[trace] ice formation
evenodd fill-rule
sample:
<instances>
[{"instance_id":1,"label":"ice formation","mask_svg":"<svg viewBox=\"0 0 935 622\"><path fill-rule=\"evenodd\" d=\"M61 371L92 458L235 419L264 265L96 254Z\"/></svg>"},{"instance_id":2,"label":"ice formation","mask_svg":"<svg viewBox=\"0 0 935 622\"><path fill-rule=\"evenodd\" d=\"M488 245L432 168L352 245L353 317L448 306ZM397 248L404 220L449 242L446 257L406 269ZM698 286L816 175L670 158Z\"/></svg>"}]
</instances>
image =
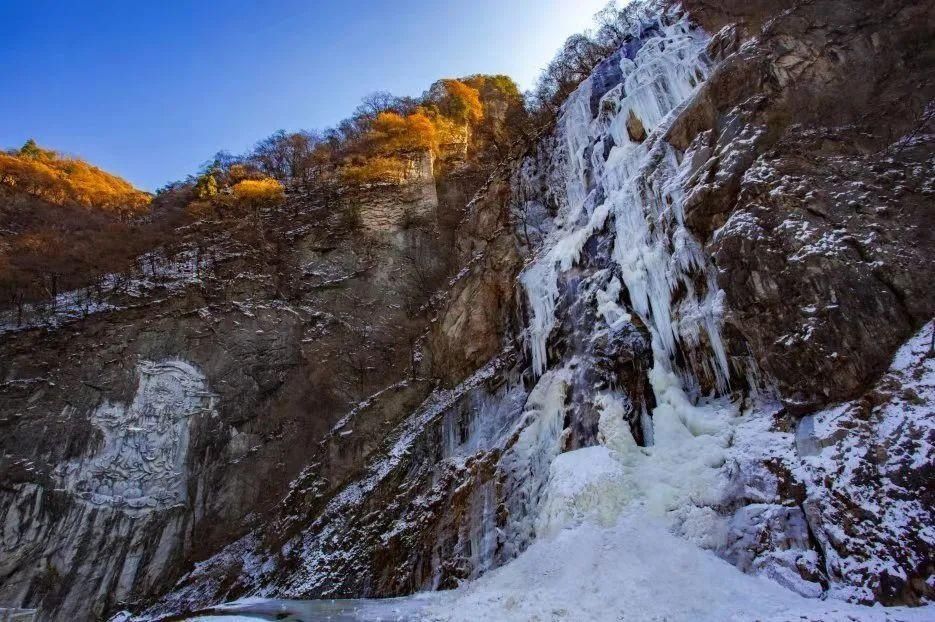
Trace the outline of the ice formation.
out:
<instances>
[{"instance_id":1,"label":"ice formation","mask_svg":"<svg viewBox=\"0 0 935 622\"><path fill-rule=\"evenodd\" d=\"M585 80L570 97L558 123L566 169L563 173L565 195L553 228L537 257L521 276L532 314L526 337L534 371L539 376L547 369L547 341L554 327L558 277L578 261L585 243L612 218L614 230L613 257L637 315L651 330L657 363L668 369L680 339L694 346L702 329L712 349L716 377L720 388L725 390L729 371L719 331L722 295L714 283L698 244L684 226L682 176L676 151L661 138L679 108L701 84L709 68L704 52L708 38L683 18L672 21L657 19L641 24L643 40L634 53L621 53L605 62L618 62L622 82L599 98L596 115L592 109L593 77ZM696 292L694 274L703 272L708 282L707 293ZM636 119L646 135L633 137L627 125ZM686 290L679 303L681 309L673 309L673 295L680 287Z\"/></svg>"},{"instance_id":2,"label":"ice formation","mask_svg":"<svg viewBox=\"0 0 935 622\"><path fill-rule=\"evenodd\" d=\"M742 573L732 565L674 535L656 521L630 515L607 527L587 523L535 543L518 559L457 590L422 594L403 599L305 602L248 599L213 609L215 615L227 612L228 616L195 618L200 621L250 622L260 613L270 618L314 620L321 619L360 622L473 622L480 619L507 622L551 621L636 622L663 620L670 622L713 622L758 620L764 622L922 622L930 619L930 609L864 607L838 601L804 598L765 578Z\"/></svg>"},{"instance_id":3,"label":"ice formation","mask_svg":"<svg viewBox=\"0 0 935 622\"><path fill-rule=\"evenodd\" d=\"M850 622L854 620L918 622L928 619L927 612L905 608L869 608L836 601L804 598L765 578L743 574L730 564L670 533L665 527L643 516L630 515L609 528L588 524L559 532L554 538L538 541L518 559L452 594L441 595L416 619L451 622L490 620L524 622L531 620L588 620L596 622L642 622L650 619L671 622L711 622L760 620L764 622ZM387 610L383 619L414 619L394 616Z\"/></svg>"},{"instance_id":4,"label":"ice formation","mask_svg":"<svg viewBox=\"0 0 935 622\"><path fill-rule=\"evenodd\" d=\"M633 319L621 305L622 289L628 293L629 307L651 334L653 366L648 375L656 403L651 419L644 416L645 438L653 447L638 447L625 423L625 394L602 394L591 397L601 412L600 434L607 447L582 449L558 455L551 464L550 482L537 522L540 532L552 533L567 526L570 519L596 513L606 523L628 503L638 503L654 515L680 514L679 524L711 545L718 528L711 507L723 500L725 483L719 470L726 460L731 421L740 413L728 398L690 396L696 372L711 373L719 390L726 393L730 369L720 336L722 296L700 247L683 224L684 174L677 152L662 138L683 103L692 96L710 70L704 52L708 37L683 19L668 15L641 21L639 46L628 46L604 63L619 63L620 83L601 96L595 108L594 77L587 79L567 101L558 128L565 193L555 224L537 256L520 277L532 312L526 336L534 373L548 379L547 341L554 328L560 277L577 263L587 241L609 229L615 275L605 290L597 292L598 312L611 329ZM703 370L680 369L675 360L679 349L707 351ZM593 471L595 482L581 482L579 474Z\"/></svg>"},{"instance_id":5,"label":"ice formation","mask_svg":"<svg viewBox=\"0 0 935 622\"><path fill-rule=\"evenodd\" d=\"M189 440L189 427L192 416L214 410L215 396L207 389L203 375L191 365L179 360L166 360L159 362L143 361L138 364L138 385L132 403L128 404L105 401L91 414L91 421L103 433L103 443L94 455L67 463L60 468L58 474L65 489L77 497L95 505L105 505L131 510L144 510L170 506L181 501L185 491L185 463Z\"/></svg>"},{"instance_id":6,"label":"ice formation","mask_svg":"<svg viewBox=\"0 0 935 622\"><path fill-rule=\"evenodd\" d=\"M683 405L679 410L708 415L693 422L657 421L658 445L640 449L620 424L620 406L613 398L601 397L601 445L562 454L555 459L540 519L541 537L517 559L427 606L423 619L453 621L474 619L521 620L667 620L671 622L707 620L899 621L912 622L931 619L931 608L865 607L831 599L806 598L795 592L774 565L763 577L747 574L704 548L713 548L704 539L718 535L718 518L703 515L704 496L723 494L722 461L780 458L789 450L792 434L772 431L767 403L739 417L724 397L692 409ZM899 529L911 528L911 517L923 515L913 503L888 494L899 507L879 507L874 490L853 481L852 473L864 468L862 437L834 436L843 414L860 406L853 401L803 419L796 433L797 458L808 481L809 498L824 504L819 479L842 463L846 467L839 486L862 499L862 505ZM929 407L935 386L935 364L930 354L935 324L929 323L896 354L888 376L902 378L905 389L877 408L878 434L912 437L913 461L929 456L935 415ZM870 572L894 571L883 553L878 560L832 558L835 572L844 573L853 565L870 565ZM746 505L720 528L727 529L755 515L780 512L785 508L764 503ZM682 522L679 532L673 534L671 514L687 510L701 513ZM670 404L655 417L674 415L677 404ZM831 589L831 596L852 597L840 587ZM845 533L818 534L818 538L846 538ZM905 401L908 388L922 399ZM919 527L935 542L930 524ZM889 461L906 458L898 451ZM836 453L843 451L850 457L843 461ZM725 441L726 430L732 438L728 447Z\"/></svg>"}]
</instances>

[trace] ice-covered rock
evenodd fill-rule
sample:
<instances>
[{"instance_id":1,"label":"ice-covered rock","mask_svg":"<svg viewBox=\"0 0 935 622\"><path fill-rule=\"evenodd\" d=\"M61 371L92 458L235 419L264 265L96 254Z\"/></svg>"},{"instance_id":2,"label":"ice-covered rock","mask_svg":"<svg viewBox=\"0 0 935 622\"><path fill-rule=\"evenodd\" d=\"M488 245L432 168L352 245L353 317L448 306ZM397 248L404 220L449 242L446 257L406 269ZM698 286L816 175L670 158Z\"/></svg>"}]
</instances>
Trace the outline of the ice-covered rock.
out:
<instances>
[{"instance_id":1,"label":"ice-covered rock","mask_svg":"<svg viewBox=\"0 0 935 622\"><path fill-rule=\"evenodd\" d=\"M93 454L60 466L57 474L65 488L74 495L94 505L105 505L132 510L142 510L166 507L184 501L190 426L192 416L213 413L216 396L206 385L204 376L190 364L178 359L157 362L143 361L138 364L139 381L131 404L104 402L91 414L91 420L103 433L103 445Z\"/></svg>"}]
</instances>

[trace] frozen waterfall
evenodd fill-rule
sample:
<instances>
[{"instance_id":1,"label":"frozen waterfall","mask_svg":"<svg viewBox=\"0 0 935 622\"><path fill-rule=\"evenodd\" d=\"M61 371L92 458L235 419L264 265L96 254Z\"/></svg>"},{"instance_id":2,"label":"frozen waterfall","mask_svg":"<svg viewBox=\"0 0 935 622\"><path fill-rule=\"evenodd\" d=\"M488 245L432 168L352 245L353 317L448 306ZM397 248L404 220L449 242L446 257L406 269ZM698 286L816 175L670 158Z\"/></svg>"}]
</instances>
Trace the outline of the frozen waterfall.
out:
<instances>
[{"instance_id":1,"label":"frozen waterfall","mask_svg":"<svg viewBox=\"0 0 935 622\"><path fill-rule=\"evenodd\" d=\"M585 243L612 219L614 239L613 260L617 265L635 312L651 331L657 364L669 369L680 341L695 346L701 331L707 336L719 389L726 390L729 375L727 358L719 333L722 296L709 275L707 293L696 292L694 275L708 270L699 247L683 223L683 177L675 150L662 139L680 106L697 90L709 69L704 50L708 38L682 18L669 24L660 18L642 28L649 34L631 56L624 51L605 62L618 63L622 82L600 97L596 114L592 113L593 77L585 81L566 103L557 130L566 165L564 173L565 197L554 226L539 253L520 277L532 312L526 339L536 377L547 369L547 343L555 324L558 277L577 263ZM673 295L680 287L686 292L674 309Z\"/></svg>"}]
</instances>

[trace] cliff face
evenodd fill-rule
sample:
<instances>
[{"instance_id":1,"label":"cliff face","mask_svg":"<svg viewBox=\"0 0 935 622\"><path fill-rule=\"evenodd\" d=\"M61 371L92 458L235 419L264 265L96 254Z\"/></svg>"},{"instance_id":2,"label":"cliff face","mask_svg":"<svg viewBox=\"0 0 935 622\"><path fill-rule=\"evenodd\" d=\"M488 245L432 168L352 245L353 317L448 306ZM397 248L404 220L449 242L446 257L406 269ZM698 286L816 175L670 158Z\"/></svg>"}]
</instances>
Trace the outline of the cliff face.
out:
<instances>
[{"instance_id":1,"label":"cliff face","mask_svg":"<svg viewBox=\"0 0 935 622\"><path fill-rule=\"evenodd\" d=\"M924 275L931 266L932 231L931 138L932 4L899 2L725 3L716 8L700 2L695 12L712 33L739 18L740 23L721 32L718 54L749 40L724 61L691 107L674 127L669 138L697 160L685 213L688 224L700 234L719 269L719 281L733 314L730 323L751 344L761 367L776 380L790 407L796 402L804 409L852 396L887 367L892 352L932 316L933 292Z\"/></svg>"},{"instance_id":2,"label":"cliff face","mask_svg":"<svg viewBox=\"0 0 935 622\"><path fill-rule=\"evenodd\" d=\"M935 417L932 342L933 84L935 9L930 2L685 2L683 8L650 6L635 12L626 44L599 65L565 103L557 120L521 157L493 170L449 169L436 176L431 159L414 161L407 184L371 188L357 197L363 232L317 226L329 208L316 197L292 196L279 252L260 261L229 245L213 248L233 278L183 287L163 282L133 305L61 327L8 334L2 346L5 484L1 598L43 608L62 619L126 608L147 618L183 612L244 596L319 598L395 596L468 584L431 612L432 619L521 619L562 605L546 594L509 588L518 580L550 586L567 559L594 587L571 596L593 619L614 619L601 585L609 575L631 580L611 558L574 566L572 542L600 542L655 567L641 540L686 559L709 550L745 573L766 576L784 589L723 575L725 583L754 594L744 612L797 611L806 619L829 620L863 611L799 598L825 596L866 604L917 605L932 598ZM739 606L715 596L710 610L725 619ZM712 572L728 572L709 557L696 558Z\"/></svg>"},{"instance_id":3,"label":"cliff face","mask_svg":"<svg viewBox=\"0 0 935 622\"><path fill-rule=\"evenodd\" d=\"M432 157L414 156L405 180L335 197L312 196L295 187L284 206L264 214L265 242L258 248L220 234L170 258L158 254L142 258L135 280L101 304L85 302L94 294L65 293L55 313L28 315L26 327L17 329L11 314L0 344L2 458L0 603L39 606L50 619L94 619L168 588L188 565L262 524L286 493L288 483L314 459L314 448L345 413L364 398L390 385L397 411L372 424L375 438L426 397L430 374L419 375L420 340L428 327L424 304L448 271ZM362 430L337 461L350 470L370 448ZM447 211L463 211L464 207L447 202ZM357 223L347 223L347 213L356 214Z\"/></svg>"},{"instance_id":4,"label":"cliff face","mask_svg":"<svg viewBox=\"0 0 935 622\"><path fill-rule=\"evenodd\" d=\"M930 384L928 332L917 330L932 319L935 297L928 274L932 267L932 116L933 10L931 3L764 3L685 6L710 30L721 29L712 52L724 55L736 41L736 50L722 61L697 98L670 130L669 139L692 159L685 210L687 223L704 242L729 308L725 323L734 345L745 344L795 424L798 439L809 438L805 451L801 442L782 482L805 513L814 550L821 556L821 582L831 594L865 602L916 604L931 596L931 521L930 452L933 418ZM827 404L857 398L832 411L822 410ZM912 338L912 342L894 359L894 350Z\"/></svg>"}]
</instances>

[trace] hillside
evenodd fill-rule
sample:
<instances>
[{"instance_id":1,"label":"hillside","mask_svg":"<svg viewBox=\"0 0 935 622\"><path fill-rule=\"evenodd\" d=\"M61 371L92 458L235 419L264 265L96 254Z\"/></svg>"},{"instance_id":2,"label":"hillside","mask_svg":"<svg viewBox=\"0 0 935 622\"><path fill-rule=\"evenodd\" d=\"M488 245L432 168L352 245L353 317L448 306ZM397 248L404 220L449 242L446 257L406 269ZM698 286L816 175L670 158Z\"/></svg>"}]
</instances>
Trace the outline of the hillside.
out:
<instances>
[{"instance_id":1,"label":"hillside","mask_svg":"<svg viewBox=\"0 0 935 622\"><path fill-rule=\"evenodd\" d=\"M85 207L89 210L127 217L142 214L151 200L147 194L138 190L121 178L94 166L79 158L67 157L51 150L43 149L30 139L19 149L0 154L0 183L6 193L26 195L59 206L73 205ZM8 197L5 203L12 200Z\"/></svg>"},{"instance_id":2,"label":"hillside","mask_svg":"<svg viewBox=\"0 0 935 622\"><path fill-rule=\"evenodd\" d=\"M54 306L60 292L85 284L109 272L121 271L147 247L137 224L149 214L151 196L135 188L123 179L94 166L79 158L68 157L40 147L30 139L19 149L0 154L0 299L2 306L15 309L15 314L21 323L25 305L32 303L48 303Z\"/></svg>"},{"instance_id":3,"label":"hillside","mask_svg":"<svg viewBox=\"0 0 935 622\"><path fill-rule=\"evenodd\" d=\"M2 512L18 524L23 502L50 508L20 524L42 524L40 541L6 532L2 598L22 598L64 618L99 616L137 594L137 588L121 588L92 604L86 594L118 579L121 567L100 561L138 558L128 547L143 546L140 578L153 590L164 589L190 564L265 521L307 462L307 448L321 442L337 419L384 388L400 411L375 424L360 448L347 455L347 469L352 470L397 419L427 396L437 377L449 372L422 355L441 292L466 259L454 238L471 199L514 140L506 119L524 113L517 89L507 78L476 76L436 83L419 101L375 94L340 128L324 133L275 133L242 157L220 154L195 175L159 190L145 216L130 220L115 241L129 262L68 281L75 289L42 294L34 302L7 306L0 362L0 424L6 432L1 465L14 500ZM54 552L86 547L89 538L96 553L73 567ZM202 482L198 509L188 503L193 477ZM47 435L48 419L38 412L67 413L54 419L58 434ZM86 450L95 453L90 463L72 459ZM483 227L503 227L505 213ZM90 419L68 413L94 410ZM505 246L503 262L516 259Z\"/></svg>"},{"instance_id":4,"label":"hillside","mask_svg":"<svg viewBox=\"0 0 935 622\"><path fill-rule=\"evenodd\" d=\"M154 198L133 188L128 183L77 158L68 158L28 141L22 148L0 155L0 226L3 232L0 260L0 314L6 309L2 330L59 323L127 304L127 297L137 297L139 287L173 287L170 265L179 254L204 252L218 236L231 238L261 257L269 252L263 221L276 230L288 189L297 197L293 207L311 193L341 212L340 220L352 229L376 224L360 222L354 203L345 199L379 186L392 187L424 174L417 163L426 156L442 176L449 165L458 169L456 175L484 174L528 127L526 110L516 85L506 76L473 75L465 78L439 80L419 98L394 96L380 91L365 98L354 114L334 128L323 131L276 132L241 157L222 152L187 179L165 185ZM443 225L449 236L454 221Z\"/></svg>"}]
</instances>

